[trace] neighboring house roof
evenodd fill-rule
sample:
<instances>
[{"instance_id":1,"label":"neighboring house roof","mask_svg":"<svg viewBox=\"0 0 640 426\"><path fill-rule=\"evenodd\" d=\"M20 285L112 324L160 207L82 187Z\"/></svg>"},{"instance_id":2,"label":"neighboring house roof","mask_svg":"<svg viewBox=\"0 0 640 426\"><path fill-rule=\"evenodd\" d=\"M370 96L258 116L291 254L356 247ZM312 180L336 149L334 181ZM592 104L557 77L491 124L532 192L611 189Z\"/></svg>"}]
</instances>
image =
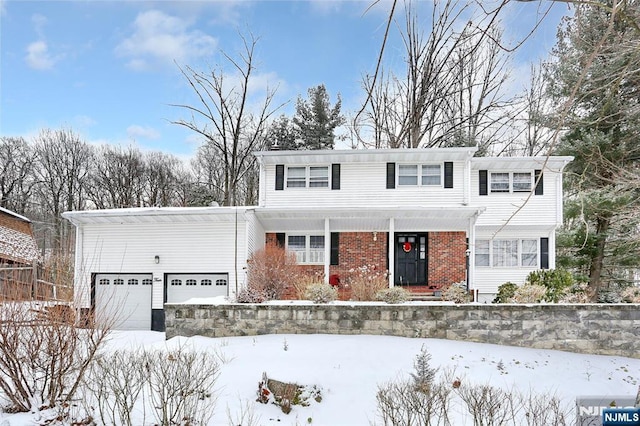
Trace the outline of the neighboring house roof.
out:
<instances>
[{"instance_id":1,"label":"neighboring house roof","mask_svg":"<svg viewBox=\"0 0 640 426\"><path fill-rule=\"evenodd\" d=\"M30 264L40 259L40 253L37 245L32 233L22 232L4 225L0 225L0 259L8 260L14 262ZM0 213L10 216L12 220L24 222L30 227L31 221L25 217L6 209L0 207Z\"/></svg>"}]
</instances>

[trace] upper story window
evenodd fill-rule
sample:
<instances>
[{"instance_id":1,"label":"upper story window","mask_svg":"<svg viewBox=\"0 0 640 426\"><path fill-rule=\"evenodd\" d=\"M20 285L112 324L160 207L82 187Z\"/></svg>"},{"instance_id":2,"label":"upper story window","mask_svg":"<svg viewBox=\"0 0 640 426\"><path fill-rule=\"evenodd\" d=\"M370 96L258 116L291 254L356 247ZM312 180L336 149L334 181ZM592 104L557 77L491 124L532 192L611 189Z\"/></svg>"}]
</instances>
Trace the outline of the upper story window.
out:
<instances>
[{"instance_id":1,"label":"upper story window","mask_svg":"<svg viewBox=\"0 0 640 426\"><path fill-rule=\"evenodd\" d=\"M537 267L539 254L538 239L496 239L491 242L488 240L477 240L475 246L475 266L481 266L506 267Z\"/></svg>"},{"instance_id":2,"label":"upper story window","mask_svg":"<svg viewBox=\"0 0 640 426\"><path fill-rule=\"evenodd\" d=\"M295 254L297 263L302 264L312 264L324 263L324 256L325 242L324 236L314 235L289 235L287 239L287 249Z\"/></svg>"},{"instance_id":3,"label":"upper story window","mask_svg":"<svg viewBox=\"0 0 640 426\"><path fill-rule=\"evenodd\" d=\"M424 186L440 186L442 179L442 169L440 164L430 164L416 165L402 164L398 166L398 186L415 186L419 185Z\"/></svg>"},{"instance_id":4,"label":"upper story window","mask_svg":"<svg viewBox=\"0 0 640 426\"><path fill-rule=\"evenodd\" d=\"M528 172L490 172L490 187L492 193L497 193L504 192L502 193L517 192L530 192L532 188L532 173Z\"/></svg>"},{"instance_id":5,"label":"upper story window","mask_svg":"<svg viewBox=\"0 0 640 426\"><path fill-rule=\"evenodd\" d=\"M287 167L287 173L286 184L287 188L319 188L317 187L326 188L329 186L329 170L328 166L316 166L302 167L296 166L294 167Z\"/></svg>"}]
</instances>

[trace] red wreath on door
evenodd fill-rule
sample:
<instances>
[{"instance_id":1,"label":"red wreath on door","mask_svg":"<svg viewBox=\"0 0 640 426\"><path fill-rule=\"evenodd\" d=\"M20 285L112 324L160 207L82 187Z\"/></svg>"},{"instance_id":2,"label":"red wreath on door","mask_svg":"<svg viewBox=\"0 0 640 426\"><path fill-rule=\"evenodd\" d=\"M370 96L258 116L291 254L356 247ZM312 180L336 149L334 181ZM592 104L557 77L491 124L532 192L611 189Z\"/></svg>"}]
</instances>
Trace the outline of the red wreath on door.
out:
<instances>
[{"instance_id":1,"label":"red wreath on door","mask_svg":"<svg viewBox=\"0 0 640 426\"><path fill-rule=\"evenodd\" d=\"M406 242L404 243L403 244L403 248L404 252L408 253L409 252L412 250L412 246L410 242Z\"/></svg>"}]
</instances>

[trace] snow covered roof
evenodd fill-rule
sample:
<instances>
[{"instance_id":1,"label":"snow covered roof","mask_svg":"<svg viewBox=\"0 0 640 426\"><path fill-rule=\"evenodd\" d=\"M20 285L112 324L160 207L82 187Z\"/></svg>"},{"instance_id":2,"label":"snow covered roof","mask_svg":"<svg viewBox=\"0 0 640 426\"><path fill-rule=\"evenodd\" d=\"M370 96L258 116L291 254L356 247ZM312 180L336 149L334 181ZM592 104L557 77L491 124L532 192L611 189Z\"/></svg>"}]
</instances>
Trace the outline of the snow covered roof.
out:
<instances>
[{"instance_id":1,"label":"snow covered roof","mask_svg":"<svg viewBox=\"0 0 640 426\"><path fill-rule=\"evenodd\" d=\"M29 219L10 210L0 207L0 212L2 212L12 216L20 220L27 222L31 222Z\"/></svg>"},{"instance_id":2,"label":"snow covered roof","mask_svg":"<svg viewBox=\"0 0 640 426\"><path fill-rule=\"evenodd\" d=\"M130 208L104 209L64 212L61 216L76 225L86 223L98 224L121 223L169 223L186 222L209 221L219 220L224 221L233 221L241 218L247 210L251 210L255 207L245 207L241 206L235 207L154 207Z\"/></svg>"},{"instance_id":3,"label":"snow covered roof","mask_svg":"<svg viewBox=\"0 0 640 426\"><path fill-rule=\"evenodd\" d=\"M343 150L317 150L265 151L253 152L259 161L265 164L316 164L358 162L410 162L445 161L463 161L473 156L477 150L475 147L456 147L452 148L426 148L404 149L365 149Z\"/></svg>"},{"instance_id":4,"label":"snow covered roof","mask_svg":"<svg viewBox=\"0 0 640 426\"><path fill-rule=\"evenodd\" d=\"M40 254L35 240L32 235L17 231L4 226L0 226L0 259L5 259L16 262L25 263L32 263L40 259Z\"/></svg>"}]
</instances>

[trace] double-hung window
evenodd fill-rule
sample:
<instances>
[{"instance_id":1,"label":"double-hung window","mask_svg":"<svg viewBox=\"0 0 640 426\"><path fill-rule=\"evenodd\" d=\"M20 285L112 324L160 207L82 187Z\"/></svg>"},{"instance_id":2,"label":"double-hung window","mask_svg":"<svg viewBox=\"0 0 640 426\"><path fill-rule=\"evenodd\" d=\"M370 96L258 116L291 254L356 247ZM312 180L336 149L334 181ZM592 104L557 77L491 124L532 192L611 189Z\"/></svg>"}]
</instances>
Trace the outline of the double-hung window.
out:
<instances>
[{"instance_id":1,"label":"double-hung window","mask_svg":"<svg viewBox=\"0 0 640 426\"><path fill-rule=\"evenodd\" d=\"M480 267L486 267L490 266L499 268L504 267L538 267L539 248L537 239L496 239L492 241L488 240L477 240L475 246L475 266Z\"/></svg>"},{"instance_id":2,"label":"double-hung window","mask_svg":"<svg viewBox=\"0 0 640 426\"><path fill-rule=\"evenodd\" d=\"M490 174L491 178L490 187L492 193L498 193L502 192L506 193L513 192L530 192L532 188L532 174L529 172L493 172Z\"/></svg>"},{"instance_id":3,"label":"double-hung window","mask_svg":"<svg viewBox=\"0 0 640 426\"><path fill-rule=\"evenodd\" d=\"M287 173L286 184L287 188L328 188L329 184L329 170L328 166L311 166L307 167L301 166L292 166L287 168Z\"/></svg>"},{"instance_id":4,"label":"double-hung window","mask_svg":"<svg viewBox=\"0 0 640 426\"><path fill-rule=\"evenodd\" d=\"M440 186L442 179L441 164L424 164L420 165L414 164L402 164L398 166L398 186Z\"/></svg>"},{"instance_id":5,"label":"double-hung window","mask_svg":"<svg viewBox=\"0 0 640 426\"><path fill-rule=\"evenodd\" d=\"M318 235L289 235L287 239L287 249L291 252L295 254L297 263L302 264L322 264L324 260L325 240L324 236Z\"/></svg>"}]
</instances>

